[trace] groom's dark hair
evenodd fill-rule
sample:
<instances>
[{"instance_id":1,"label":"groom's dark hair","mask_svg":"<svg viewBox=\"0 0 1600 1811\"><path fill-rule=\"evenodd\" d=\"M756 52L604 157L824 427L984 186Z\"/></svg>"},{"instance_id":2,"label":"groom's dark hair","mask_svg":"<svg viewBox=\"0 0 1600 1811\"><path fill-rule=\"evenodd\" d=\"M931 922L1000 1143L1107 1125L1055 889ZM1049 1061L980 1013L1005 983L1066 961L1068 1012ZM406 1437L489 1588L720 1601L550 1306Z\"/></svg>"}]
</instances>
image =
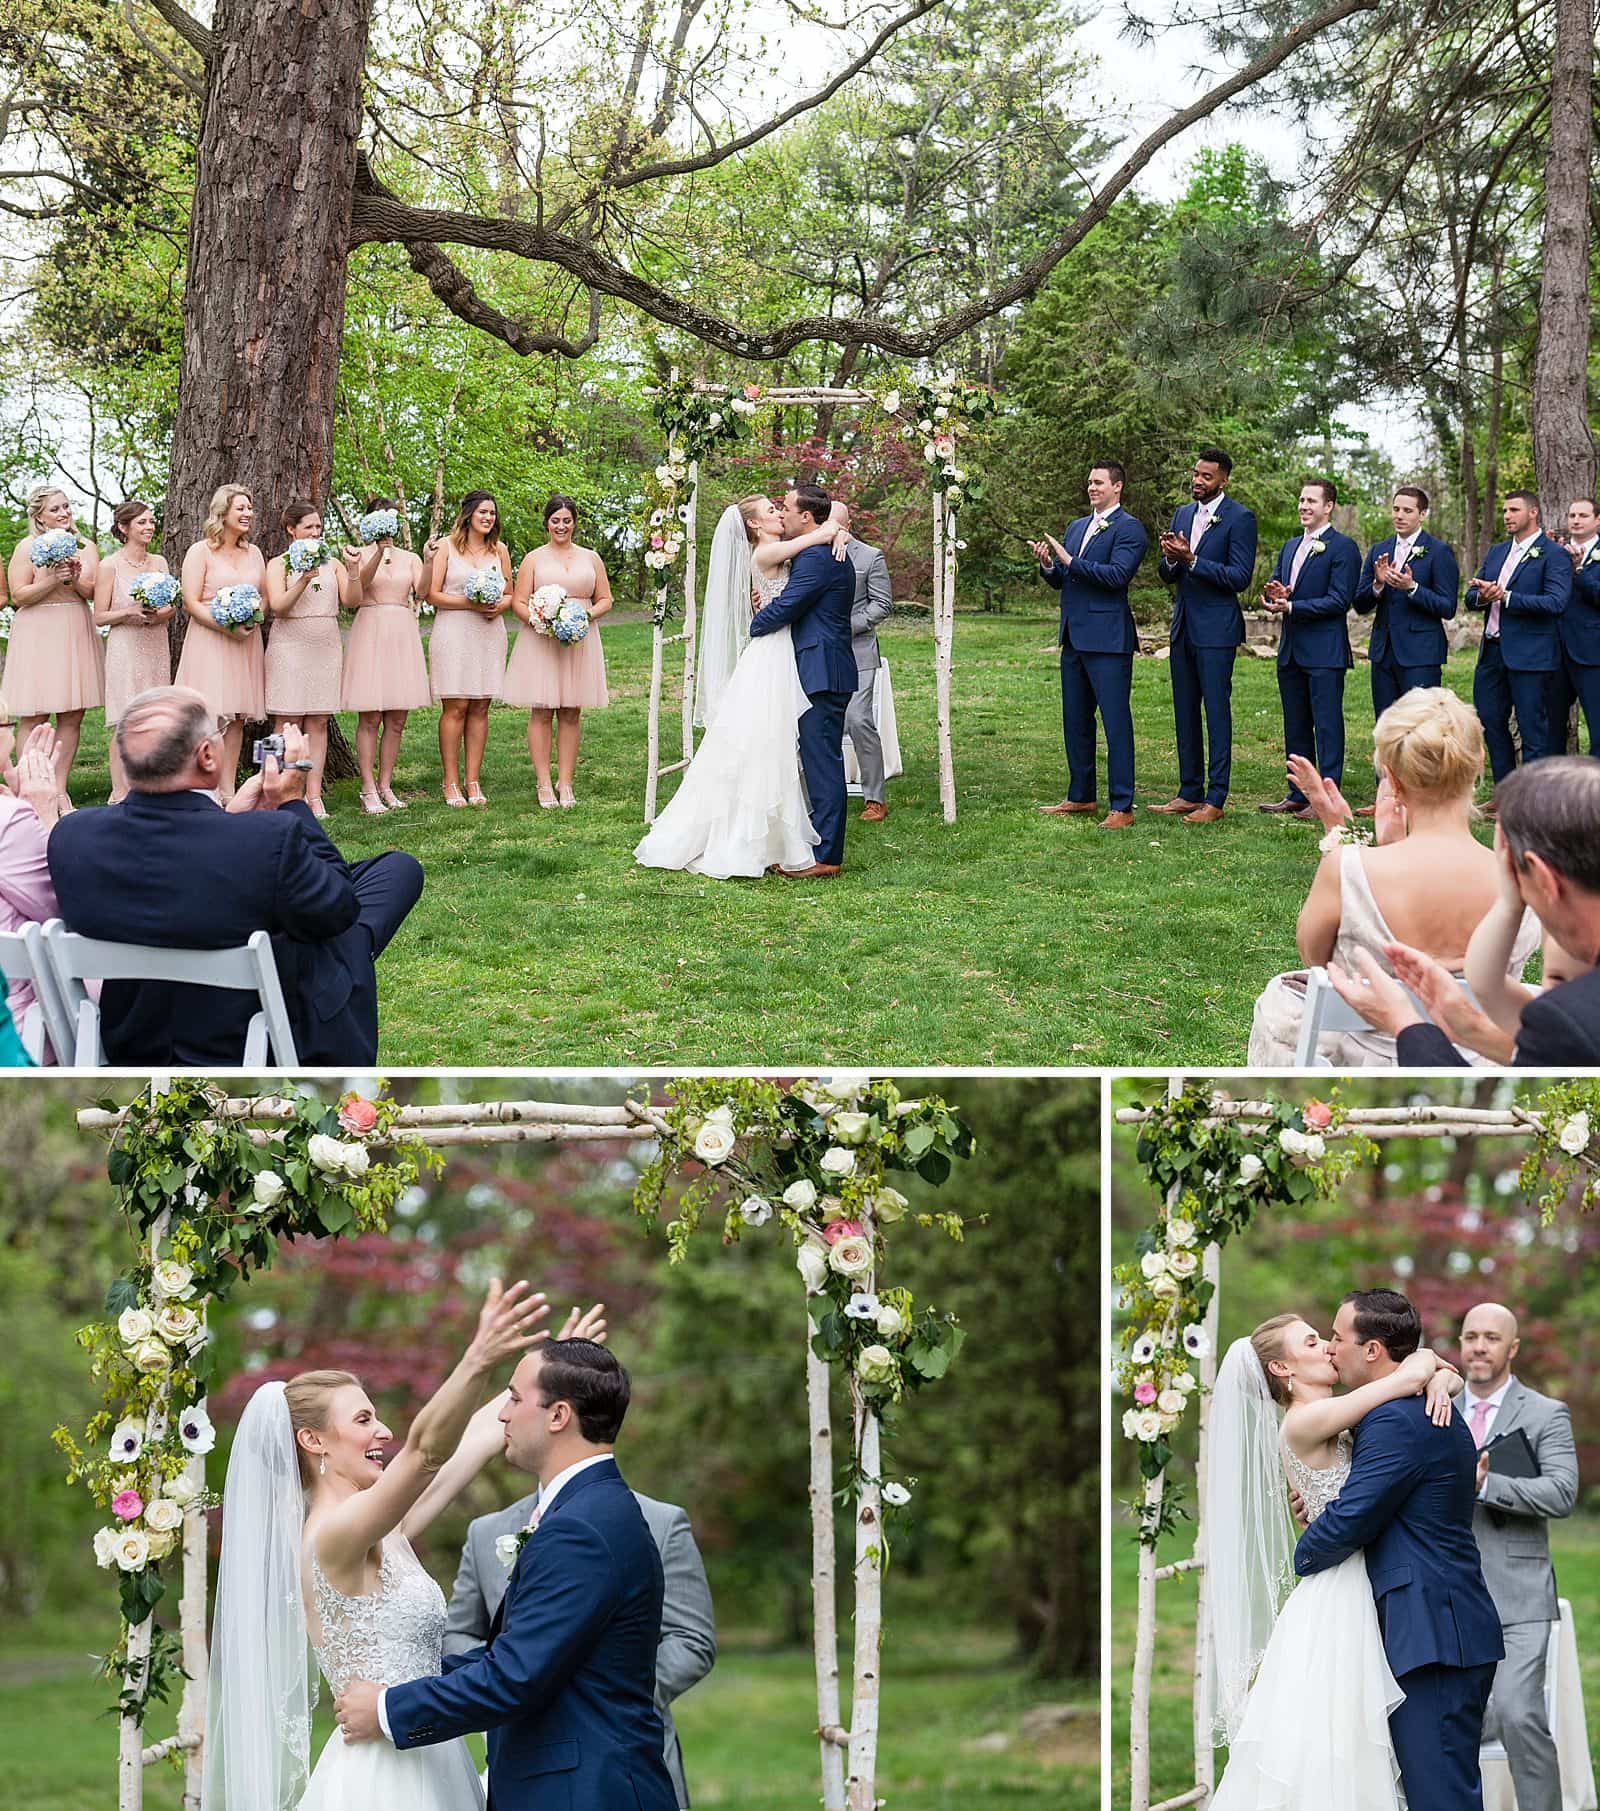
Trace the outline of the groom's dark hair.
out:
<instances>
[{"instance_id":1,"label":"groom's dark hair","mask_svg":"<svg viewBox=\"0 0 1600 1811\"><path fill-rule=\"evenodd\" d=\"M831 497L817 485L798 484L792 487L797 507L811 516L819 525L827 520L832 510L833 505Z\"/></svg>"},{"instance_id":2,"label":"groom's dark hair","mask_svg":"<svg viewBox=\"0 0 1600 1811\"><path fill-rule=\"evenodd\" d=\"M1391 1358L1398 1363L1416 1351L1421 1344L1422 1328L1419 1314L1408 1299L1396 1291L1384 1289L1351 1292L1343 1300L1354 1308L1353 1324L1358 1339L1363 1343L1375 1340L1382 1344Z\"/></svg>"},{"instance_id":3,"label":"groom's dark hair","mask_svg":"<svg viewBox=\"0 0 1600 1811\"><path fill-rule=\"evenodd\" d=\"M616 1442L630 1401L630 1384L627 1372L607 1347L583 1338L549 1341L542 1347L537 1387L541 1404L547 1408L559 1400L571 1404L585 1441L605 1446Z\"/></svg>"}]
</instances>

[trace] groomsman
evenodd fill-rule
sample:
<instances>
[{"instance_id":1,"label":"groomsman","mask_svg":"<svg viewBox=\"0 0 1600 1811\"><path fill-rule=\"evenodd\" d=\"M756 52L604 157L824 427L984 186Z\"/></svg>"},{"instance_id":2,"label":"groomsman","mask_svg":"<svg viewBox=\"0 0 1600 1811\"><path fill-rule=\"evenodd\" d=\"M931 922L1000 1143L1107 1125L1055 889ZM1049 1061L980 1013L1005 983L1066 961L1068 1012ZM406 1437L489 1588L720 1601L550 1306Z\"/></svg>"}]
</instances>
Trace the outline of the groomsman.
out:
<instances>
[{"instance_id":1,"label":"groomsman","mask_svg":"<svg viewBox=\"0 0 1600 1811\"><path fill-rule=\"evenodd\" d=\"M1518 765L1510 725L1514 710L1525 763L1562 751L1550 726L1551 678L1562 662L1559 620L1573 588L1573 564L1565 549L1542 532L1538 499L1528 491L1513 491L1504 499L1503 518L1508 538L1494 545L1467 588L1471 606L1488 612L1473 683L1473 703L1483 724L1493 777L1497 784Z\"/></svg>"},{"instance_id":2,"label":"groomsman","mask_svg":"<svg viewBox=\"0 0 1600 1811\"><path fill-rule=\"evenodd\" d=\"M1112 830L1132 827L1135 773L1131 678L1137 639L1128 596L1129 585L1148 548L1148 535L1140 522L1121 507L1126 470L1118 461L1104 459L1091 467L1085 489L1092 513L1071 523L1059 543L1049 536L1030 544L1046 582L1060 591L1059 636L1063 731L1069 774L1067 798L1039 809L1050 815L1092 814L1097 808L1095 716L1098 711L1106 739L1109 811L1099 827Z\"/></svg>"},{"instance_id":3,"label":"groomsman","mask_svg":"<svg viewBox=\"0 0 1600 1811\"><path fill-rule=\"evenodd\" d=\"M1308 479L1301 486L1298 509L1303 532L1284 543L1261 599L1263 608L1280 619L1277 672L1284 722L1286 755L1299 755L1312 762L1323 777L1337 784L1342 780L1344 753L1343 693L1346 673L1354 663L1346 625L1362 569L1357 543L1330 525L1338 491L1327 479ZM1284 799L1259 805L1262 812L1314 817L1305 797L1291 781Z\"/></svg>"},{"instance_id":4,"label":"groomsman","mask_svg":"<svg viewBox=\"0 0 1600 1811\"><path fill-rule=\"evenodd\" d=\"M1440 686L1448 650L1443 624L1455 617L1460 597L1459 567L1449 545L1426 533L1421 523L1429 510L1429 495L1418 486L1401 486L1390 501L1394 533L1376 543L1366 554L1354 603L1357 613L1376 614L1369 643L1371 692L1375 718L1410 689Z\"/></svg>"},{"instance_id":5,"label":"groomsman","mask_svg":"<svg viewBox=\"0 0 1600 1811\"><path fill-rule=\"evenodd\" d=\"M1220 448L1206 447L1199 452L1193 470L1190 502L1176 510L1169 530L1160 537L1160 577L1175 588L1170 634L1170 663L1180 784L1176 797L1150 810L1185 817L1190 824L1210 824L1220 819L1230 786L1232 741L1231 689L1236 650L1245 638L1239 597L1251 581L1257 547L1257 524L1253 513L1226 496L1232 461Z\"/></svg>"},{"instance_id":6,"label":"groomsman","mask_svg":"<svg viewBox=\"0 0 1600 1811\"><path fill-rule=\"evenodd\" d=\"M1551 681L1551 752L1565 752L1565 727L1575 698L1580 704L1588 729L1590 757L1596 756L1600 731L1600 519L1594 498L1572 501L1567 512L1568 538L1567 549L1573 568L1571 597L1557 622L1563 658Z\"/></svg>"}]
</instances>

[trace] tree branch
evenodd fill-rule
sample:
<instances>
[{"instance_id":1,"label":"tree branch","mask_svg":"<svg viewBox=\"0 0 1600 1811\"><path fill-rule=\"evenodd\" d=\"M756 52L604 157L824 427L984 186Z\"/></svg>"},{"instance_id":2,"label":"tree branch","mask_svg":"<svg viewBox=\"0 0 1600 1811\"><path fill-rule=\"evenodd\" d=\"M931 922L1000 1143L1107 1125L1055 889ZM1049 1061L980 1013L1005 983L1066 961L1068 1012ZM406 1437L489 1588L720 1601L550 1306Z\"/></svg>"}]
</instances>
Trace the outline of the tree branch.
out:
<instances>
[{"instance_id":1,"label":"tree branch","mask_svg":"<svg viewBox=\"0 0 1600 1811\"><path fill-rule=\"evenodd\" d=\"M141 47L166 70L177 79L198 99L204 100L206 90L203 76L198 76L169 57L141 28L134 13L132 0L122 0L122 11L125 23Z\"/></svg>"},{"instance_id":2,"label":"tree branch","mask_svg":"<svg viewBox=\"0 0 1600 1811\"><path fill-rule=\"evenodd\" d=\"M1272 73L1305 44L1350 17L1375 10L1380 0L1333 0L1237 71L1146 136L1059 238L1006 283L918 331L871 313L840 319L828 315L805 317L764 329L742 327L639 276L590 244L529 222L404 204L367 171L357 179L350 243L399 242L413 255L416 247L448 243L501 251L565 269L596 295L610 295L708 345L742 358L775 359L811 340L872 347L905 359L927 356L995 314L1033 295L1050 273L1110 211L1112 205L1161 149L1192 125ZM731 145L713 156L653 167L658 175L698 168L731 152ZM923 0L917 12L929 11L940 0ZM635 170L622 183L643 179Z\"/></svg>"},{"instance_id":3,"label":"tree branch","mask_svg":"<svg viewBox=\"0 0 1600 1811\"><path fill-rule=\"evenodd\" d=\"M212 60L215 44L214 33L174 0L148 0L173 31L193 49L208 67Z\"/></svg>"}]
</instances>

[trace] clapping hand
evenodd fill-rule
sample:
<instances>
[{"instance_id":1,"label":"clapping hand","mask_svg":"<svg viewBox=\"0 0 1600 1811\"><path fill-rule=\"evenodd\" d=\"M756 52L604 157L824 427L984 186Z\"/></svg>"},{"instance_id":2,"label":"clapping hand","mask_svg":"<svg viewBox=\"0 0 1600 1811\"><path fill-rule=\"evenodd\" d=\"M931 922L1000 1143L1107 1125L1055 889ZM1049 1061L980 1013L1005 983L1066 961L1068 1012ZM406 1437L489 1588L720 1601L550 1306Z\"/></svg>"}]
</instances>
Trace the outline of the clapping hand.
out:
<instances>
[{"instance_id":1,"label":"clapping hand","mask_svg":"<svg viewBox=\"0 0 1600 1811\"><path fill-rule=\"evenodd\" d=\"M1287 586L1277 579L1271 579L1265 584L1261 592L1260 603L1268 612L1278 616L1286 613L1290 594Z\"/></svg>"},{"instance_id":2,"label":"clapping hand","mask_svg":"<svg viewBox=\"0 0 1600 1811\"><path fill-rule=\"evenodd\" d=\"M1336 782L1323 777L1312 762L1299 754L1288 757L1287 771L1290 787L1303 795L1315 816L1330 830L1338 828L1353 818L1352 810L1342 796Z\"/></svg>"},{"instance_id":3,"label":"clapping hand","mask_svg":"<svg viewBox=\"0 0 1600 1811\"><path fill-rule=\"evenodd\" d=\"M35 727L24 743L16 765L18 795L31 805L40 823L47 831L55 825L60 815L60 783L55 764L57 737L48 721Z\"/></svg>"},{"instance_id":4,"label":"clapping hand","mask_svg":"<svg viewBox=\"0 0 1600 1811\"><path fill-rule=\"evenodd\" d=\"M1393 1037L1406 1027L1421 1022L1416 1006L1400 984L1383 970L1367 949L1357 949L1354 958L1361 975L1353 975L1330 962L1326 968L1331 984L1343 1000L1375 1030ZM1395 946L1386 946L1386 953Z\"/></svg>"},{"instance_id":5,"label":"clapping hand","mask_svg":"<svg viewBox=\"0 0 1600 1811\"><path fill-rule=\"evenodd\" d=\"M1159 546L1162 557L1172 563L1192 564L1195 557L1186 536L1180 533L1168 531L1162 533L1159 538Z\"/></svg>"}]
</instances>

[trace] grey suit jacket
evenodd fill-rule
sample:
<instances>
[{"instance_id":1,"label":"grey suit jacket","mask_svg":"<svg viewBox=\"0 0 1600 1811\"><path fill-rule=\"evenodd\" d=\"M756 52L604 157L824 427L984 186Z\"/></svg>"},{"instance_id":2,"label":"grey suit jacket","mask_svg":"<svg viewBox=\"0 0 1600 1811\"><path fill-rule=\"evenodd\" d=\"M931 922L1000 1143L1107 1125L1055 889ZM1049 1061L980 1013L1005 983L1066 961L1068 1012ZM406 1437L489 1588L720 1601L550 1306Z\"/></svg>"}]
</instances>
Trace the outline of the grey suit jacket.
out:
<instances>
[{"instance_id":1,"label":"grey suit jacket","mask_svg":"<svg viewBox=\"0 0 1600 1811\"><path fill-rule=\"evenodd\" d=\"M1567 1406L1512 1379L1490 1429L1490 1445L1501 1435L1519 1429L1532 1445L1541 1476L1531 1479L1503 1477L1489 1471L1482 1500L1474 1507L1473 1525L1480 1552L1484 1576L1503 1625L1557 1619L1558 1609L1555 1579L1549 1553L1547 1520L1567 1516L1576 1504L1579 1483L1575 1445ZM1461 1399L1470 1412L1470 1394Z\"/></svg>"},{"instance_id":2,"label":"grey suit jacket","mask_svg":"<svg viewBox=\"0 0 1600 1811\"><path fill-rule=\"evenodd\" d=\"M892 610L892 592L886 560L881 550L852 537L847 544L847 554L854 572L855 590L851 624L853 649L859 676L873 674L881 663L876 629Z\"/></svg>"},{"instance_id":3,"label":"grey suit jacket","mask_svg":"<svg viewBox=\"0 0 1600 1811\"><path fill-rule=\"evenodd\" d=\"M712 1603L703 1563L684 1509L633 1492L663 1560L664 1590L661 1634L657 1652L655 1700L665 1728L664 1758L681 1808L690 1806L680 1748L669 1706L672 1702L709 1673L717 1656ZM469 1526L449 1604L443 1650L446 1655L463 1654L486 1642L509 1581L510 1569L495 1553L496 1539L526 1527L536 1500L531 1493L502 1511L474 1519Z\"/></svg>"}]
</instances>

